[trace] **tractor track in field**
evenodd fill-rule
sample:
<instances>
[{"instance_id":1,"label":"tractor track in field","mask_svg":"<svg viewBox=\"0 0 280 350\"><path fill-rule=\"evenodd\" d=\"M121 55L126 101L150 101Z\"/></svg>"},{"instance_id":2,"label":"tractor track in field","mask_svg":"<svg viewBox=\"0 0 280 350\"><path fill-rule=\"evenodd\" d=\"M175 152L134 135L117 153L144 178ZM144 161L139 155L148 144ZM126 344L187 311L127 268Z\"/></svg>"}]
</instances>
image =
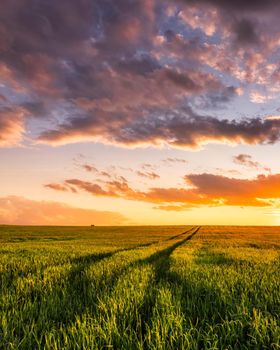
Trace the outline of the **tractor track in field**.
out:
<instances>
[{"instance_id":1,"label":"tractor track in field","mask_svg":"<svg viewBox=\"0 0 280 350\"><path fill-rule=\"evenodd\" d=\"M165 241L167 243L169 239L119 250L107 253L93 254L78 257L72 260L72 267L65 279L65 293L60 305L49 317L54 323L59 324L70 325L76 317L83 314L86 310L93 314L97 312L99 303L104 293L108 294L112 293L121 279L135 268L151 265L154 271L154 280L151 282L154 287L166 280L172 283L172 281L169 277L171 262L171 255L175 249L181 246L192 239L198 232L200 228L196 226L174 237L178 238L183 237L183 238L163 249L158 250L147 257L138 259L129 263L123 267L115 270L107 277L104 274L104 279L98 282L98 289L94 295L90 293L92 282L86 272L91 265L108 259L119 253L126 251L132 251L142 247L151 245ZM156 301L156 294L151 297L147 291L139 311L143 315L141 331L144 337L146 331L146 326L149 324L151 315ZM42 303L40 292L35 298ZM65 305L72 305L68 310ZM54 296L59 292L55 291Z\"/></svg>"},{"instance_id":2,"label":"tractor track in field","mask_svg":"<svg viewBox=\"0 0 280 350\"><path fill-rule=\"evenodd\" d=\"M99 253L92 254L84 256L80 256L72 259L71 260L70 262L75 264L80 263L84 263L87 265L97 262L106 258L109 258L118 253L120 253L148 247L159 243L162 242L170 241L183 236L195 230L189 237L188 235L188 240L189 240L197 233L200 228L200 227L193 226L192 228L183 232L178 235L173 236L163 240L159 240L141 244L130 247L118 249L111 252Z\"/></svg>"},{"instance_id":3,"label":"tractor track in field","mask_svg":"<svg viewBox=\"0 0 280 350\"><path fill-rule=\"evenodd\" d=\"M119 278L127 273L131 269L136 267L143 266L148 264L152 264L155 269L156 280L160 280L159 276L161 275L160 271L162 268L162 260L165 266L163 270L165 271L169 269L170 265L170 257L173 252L177 248L189 241L199 232L200 228L199 226L184 232L177 236L181 236L193 231L193 232L183 239L161 250L157 251L149 256L145 258L139 259L132 262L115 272L111 277L109 283L111 285L111 289L114 287ZM168 268L166 267L166 263L168 263ZM149 245L155 244L154 242ZM132 251L137 248L131 249ZM164 242L169 240L169 239ZM157 242L158 243L161 241Z\"/></svg>"},{"instance_id":4,"label":"tractor track in field","mask_svg":"<svg viewBox=\"0 0 280 350\"><path fill-rule=\"evenodd\" d=\"M177 235L171 237L165 240L167 240L167 241L175 239L185 235L191 232L195 227L194 225L192 228L181 233Z\"/></svg>"},{"instance_id":5,"label":"tractor track in field","mask_svg":"<svg viewBox=\"0 0 280 350\"><path fill-rule=\"evenodd\" d=\"M148 330L151 325L151 321L156 303L157 293L151 294L152 293L147 291L150 290L157 291L161 284L166 282L172 284L177 285L178 281L174 280L173 275L171 271L171 266L172 262L171 257L172 253L179 247L192 240L199 231L201 226L198 226L186 231L179 235L174 237L185 237L182 239L168 247L154 253L148 257L137 261L129 265L121 272L117 278L113 283L113 285L116 285L116 281L127 272L130 268L139 267L147 265L152 265L154 272L154 279L148 287L143 300L139 311L142 316L141 320L141 327L140 327L142 336L141 337L144 341L143 345L143 349L148 349L146 342L146 335ZM187 237L183 236L188 234Z\"/></svg>"},{"instance_id":6,"label":"tractor track in field","mask_svg":"<svg viewBox=\"0 0 280 350\"><path fill-rule=\"evenodd\" d=\"M106 258L112 257L115 254L134 250L148 247L157 244L161 242L164 242L176 239L184 236L191 232L193 232L191 234L187 236L187 238L182 241L177 242L177 243L172 246L171 247L183 244L186 241L190 240L196 235L200 228L200 226L196 227L197 226L193 226L192 228L183 232L178 235L173 236L169 238L162 240L153 241L149 243L145 243L141 244L131 247L119 249L111 252L104 253L92 254L84 256L80 256L71 260L71 263L84 263L88 265L92 263L97 262ZM156 254L158 253L153 253Z\"/></svg>"}]
</instances>

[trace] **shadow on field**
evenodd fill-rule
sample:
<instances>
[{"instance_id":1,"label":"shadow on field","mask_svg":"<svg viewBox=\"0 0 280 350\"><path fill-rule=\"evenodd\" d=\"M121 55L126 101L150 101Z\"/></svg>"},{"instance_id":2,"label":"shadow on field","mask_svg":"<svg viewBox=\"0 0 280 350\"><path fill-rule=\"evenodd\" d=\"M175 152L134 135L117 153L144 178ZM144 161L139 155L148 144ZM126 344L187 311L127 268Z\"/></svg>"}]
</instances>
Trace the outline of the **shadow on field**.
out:
<instances>
[{"instance_id":1,"label":"shadow on field","mask_svg":"<svg viewBox=\"0 0 280 350\"><path fill-rule=\"evenodd\" d=\"M192 239L201 227L198 227L193 233L186 238L161 251L154 254L138 263L138 265L151 264L154 268L155 277L151 282L146 290L144 299L141 304L139 311L141 319L141 337L144 349L150 349L150 335L153 328L153 320L154 312L159 312L156 308L157 299L160 288L167 288L171 295L171 300L179 302L181 312L185 320L189 323L185 325L186 329L195 328L206 334L213 328L213 337L222 338L225 330L216 326L221 325L231 314L235 315L240 304L243 287L242 282L239 287L235 284L235 292L232 296L233 299L223 297L219 288L208 280L205 280L205 275L201 275L201 280L197 274L193 273L183 277L179 272L170 269L172 261L171 256L175 249ZM229 265L233 263L232 259L220 254L213 253L207 256L208 252L202 250L195 263L202 264L223 265ZM239 342L250 342L250 329L246 324L241 326L230 341L238 347ZM182 348L179 338L176 340L172 335L173 330L170 327L170 333L166 333L165 337L160 340L164 343L167 349L173 349ZM198 332L197 335L197 349L205 349L205 337ZM166 330L166 324L161 326ZM221 344L222 349L226 344Z\"/></svg>"},{"instance_id":2,"label":"shadow on field","mask_svg":"<svg viewBox=\"0 0 280 350\"><path fill-rule=\"evenodd\" d=\"M122 252L145 248L160 242L158 241L152 241L152 242L141 244L134 246L120 249L110 252L80 256L70 259L71 268L68 274L56 282L56 284L50 293L41 290L33 293L31 297L34 317L39 320L41 317L46 318L41 320L42 333L44 333L44 326L50 322L65 326L66 327L73 322L77 317L82 315L86 310L90 313L95 313L97 307L98 299L101 295L113 289L117 281L127 269L114 270L112 275L104 275L100 280L93 280L87 270L94 264L100 262ZM41 315L41 310L47 310L46 315ZM30 319L30 315L26 315L26 323Z\"/></svg>"},{"instance_id":3,"label":"shadow on field","mask_svg":"<svg viewBox=\"0 0 280 350\"><path fill-rule=\"evenodd\" d=\"M193 238L194 235L199 231L200 227L192 227L190 230L186 231L179 235L167 239L164 241L170 241L170 240L180 236L185 235L190 232L193 231L192 233L182 240L179 241L165 249L158 251L155 253L144 259L140 259L135 261L116 271L112 274L110 279L108 282L107 287L108 291L113 289L117 281L123 276L131 269L136 267L140 267L145 265L152 264L155 270L155 275L157 282L159 279L161 269L163 272L165 269L170 267L170 263L169 258L173 251L177 248ZM149 246L155 243L145 244L146 245L136 246L139 247ZM165 265L168 264L168 266L164 268L161 265L161 263ZM159 267L158 263L161 262ZM159 241L155 242L159 244ZM130 250L129 248L124 250Z\"/></svg>"},{"instance_id":4,"label":"shadow on field","mask_svg":"<svg viewBox=\"0 0 280 350\"><path fill-rule=\"evenodd\" d=\"M134 262L128 265L117 274L114 278L115 282L133 268L148 265L152 265L154 272L154 277L150 282L146 288L144 298L139 305L137 318L126 320L120 317L117 326L120 334L127 329L131 329L138 333L138 340L142 342L143 349L149 349L151 344L150 341L151 331L153 328L153 320L154 312L158 312L156 306L158 295L160 288L167 288L171 295L171 300L178 300L182 314L188 322L187 328L200 328L202 332L208 333L210 329L225 321L231 312L236 314L236 309L240 302L239 300L242 290L237 288L234 302L230 299L226 300L221 294L220 290L208 280L203 279L191 274L186 278L176 271L170 269L172 261L171 256L176 249L191 240L198 232L200 227L187 231L188 232L193 231L191 234L165 249L159 251L146 258ZM197 264L205 264L220 265L231 264L233 261L222 254L217 254L213 253L207 256L209 252L202 250L195 262ZM181 348L180 343L170 334L167 333L163 341L167 349L172 349ZM250 339L249 333L250 329L242 326L240 330L233 341L236 345L242 337L245 342ZM202 350L205 346L205 340L204 336L197 333L197 348ZM121 342L117 333L116 338L112 337L112 346L117 349ZM222 337L222 328L217 328L214 333L213 337L220 332ZM114 288L115 283L111 280L110 285L110 290ZM178 238L185 234L185 233L178 235Z\"/></svg>"},{"instance_id":5,"label":"shadow on field","mask_svg":"<svg viewBox=\"0 0 280 350\"><path fill-rule=\"evenodd\" d=\"M150 325L151 320L156 301L157 289L161 283L169 279L168 272L170 268L171 264L170 256L176 249L192 239L199 231L200 227L195 227L175 237L179 237L193 231L187 237L166 248L155 253L146 258L137 260L127 265L113 274L108 282L106 293L111 293L119 280L134 268L140 267L148 265L152 265L154 272L154 279L150 281L148 288L146 289L144 298L139 305L138 312L141 317L133 320L131 318L127 319L120 317L118 321L121 329L118 331L121 333L125 331L125 329L131 329L139 333L139 340L141 340L145 349L145 336L147 332L147 329ZM112 336L112 342L113 348L119 348L120 344L119 339L113 337Z\"/></svg>"},{"instance_id":6,"label":"shadow on field","mask_svg":"<svg viewBox=\"0 0 280 350\"><path fill-rule=\"evenodd\" d=\"M96 309L98 298L107 291L112 289L116 282L120 274L113 272L113 275L104 275L100 280L92 280L88 272L88 270L93 264L109 258L121 252L130 251L150 246L158 242L153 241L149 243L141 244L136 246L115 250L111 252L95 254L91 254L83 256L79 256L70 260L72 266L69 273L66 276L59 280L54 290L43 300L41 295L37 295L35 299L41 302L40 309L48 309L47 321L51 321L66 326L75 320L77 316L81 316L86 310L90 313L94 313Z\"/></svg>"},{"instance_id":7,"label":"shadow on field","mask_svg":"<svg viewBox=\"0 0 280 350\"><path fill-rule=\"evenodd\" d=\"M157 293L158 288L162 282L175 282L176 284L180 283L178 279L171 279L169 273L171 265L171 255L176 249L192 239L196 235L200 229L200 227L196 227L198 228L193 228L181 234L171 238L170 240L181 237L190 232L193 231L190 235L169 247L153 254L147 258L137 262L138 267L139 266L147 264L151 264L154 268L155 275L154 279L149 286L147 290L139 312L141 315L141 330L142 334L141 338L144 339L144 348L145 346L145 334L147 333L147 329L151 327L151 321L153 314L153 310L155 306Z\"/></svg>"},{"instance_id":8,"label":"shadow on field","mask_svg":"<svg viewBox=\"0 0 280 350\"><path fill-rule=\"evenodd\" d=\"M46 344L45 334L52 333L54 337L60 337L60 332L69 327L73 329L76 325L75 320L86 314L98 321L99 332L98 336L98 348L129 349L156 349L160 347L153 347L154 328L163 329L162 333L157 333L155 343L164 345L159 349L183 349L181 341L184 336L182 329L187 332L193 331L191 336L195 345L192 349L197 349L214 348L211 342L215 340L215 348L225 348L239 349L241 344L251 344L250 315L243 315L244 319L242 323L235 319L241 304L240 296L244 294L244 286L241 280L227 296L215 284L202 269L185 269L182 265L183 274L180 273L180 266L176 266L176 270L171 268L172 262L172 253L178 248L193 239L201 227L194 227L178 235L162 240L170 244L167 248L160 250L145 258L128 263L124 267L110 266L106 271L105 264L97 267L100 273L94 278L92 274L95 264L122 252L131 251L150 246L161 241L155 241L109 252L76 257L70 260L71 266L69 273L58 280L49 292L45 289L37 290L32 298L31 309L23 309L24 316L21 320L21 324L14 336L23 337L25 332L24 327L36 321L36 333L30 342L29 349L37 348L38 335L41 350ZM143 288L143 299L139 300L131 299L133 304L131 314L127 318L115 304L112 320L113 325L112 329L106 328L106 321L102 321L102 303L105 303L105 312L112 307L110 297L116 293L120 298L118 282L128 274L133 274L133 268L151 266L155 276L148 281L147 287L140 287L142 281L136 279L136 286L127 278L132 288ZM194 262L198 265L213 265L213 270L232 263L231 259L222 254L210 252L204 247L199 252ZM176 319L166 321L169 310L158 307L158 301L161 296L159 291L168 290L171 300L171 307L176 300L177 309L174 314L178 312L182 318L183 326L176 329ZM252 297L249 303L253 313ZM105 333L110 330L110 336ZM179 241L172 242L173 238ZM61 344L65 341L61 338ZM225 343L219 343L222 339ZM256 349L248 346L248 349ZM170 313L173 318L172 309Z\"/></svg>"},{"instance_id":9,"label":"shadow on field","mask_svg":"<svg viewBox=\"0 0 280 350\"><path fill-rule=\"evenodd\" d=\"M147 247L159 242L155 241L127 248L116 250L111 252L81 256L71 259L70 262L72 266L68 275L58 280L56 286L49 295L41 295L37 292L33 299L34 308L38 307L36 318L40 316L40 310L47 310L46 323L54 322L65 327L70 324L78 317L87 312L91 314L96 313L98 299L103 295L113 290L118 280L131 268L147 264L154 264L156 273L156 278L158 281L162 272L169 268L170 263L168 258L176 248L188 241L198 232L199 228L193 228L178 236L186 234L192 230L193 232L184 239L177 242L170 247L155 253L146 259L138 260L118 270L114 270L112 274L108 275L104 274L103 278L96 280L92 279L88 271L92 264L96 263L113 256L118 253L126 251L132 251L136 249Z\"/></svg>"},{"instance_id":10,"label":"shadow on field","mask_svg":"<svg viewBox=\"0 0 280 350\"><path fill-rule=\"evenodd\" d=\"M108 274L104 272L101 278L93 279L89 271L92 264L100 262L113 256L118 253L126 251L132 251L140 248L147 247L159 242L159 241L147 243L106 253L93 254L77 257L69 261L72 265L68 274L62 278L58 280L51 291L43 290L37 290L31 297L32 303L32 307L26 315L25 323L29 324L31 319L36 319L39 333L44 334L49 330L45 327L60 327L66 328L74 323L74 321L85 313L95 315L97 314L99 299L113 290L121 277L132 268L148 265L152 265L154 269L155 277L149 285L145 293L144 299L138 309L141 324L139 337L144 340L147 329L150 324L152 315L156 300L156 289L159 284L165 282L173 283L179 288L184 288L183 294L188 292L188 287L179 275L170 272L171 261L170 257L174 250L192 239L198 232L201 227L193 227L193 228L171 238L165 239L165 241L170 241L176 238L184 237L179 241L166 248L155 253L144 259L140 259L133 262ZM134 330L134 324L129 324L128 327ZM44 346L44 337L42 337L41 346Z\"/></svg>"}]
</instances>

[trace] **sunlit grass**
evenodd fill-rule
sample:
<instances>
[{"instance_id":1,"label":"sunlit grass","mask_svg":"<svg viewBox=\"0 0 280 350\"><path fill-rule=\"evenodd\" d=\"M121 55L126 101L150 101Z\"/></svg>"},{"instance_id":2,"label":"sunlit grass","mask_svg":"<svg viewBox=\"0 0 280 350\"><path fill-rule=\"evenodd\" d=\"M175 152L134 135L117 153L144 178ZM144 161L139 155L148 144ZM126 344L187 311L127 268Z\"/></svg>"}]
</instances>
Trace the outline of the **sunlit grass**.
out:
<instances>
[{"instance_id":1,"label":"sunlit grass","mask_svg":"<svg viewBox=\"0 0 280 350\"><path fill-rule=\"evenodd\" d=\"M113 227L78 228L68 227L9 227L1 226L0 231L0 349L223 349L280 349L280 242L280 230L275 228L223 227L202 227L197 232L197 227L131 227L127 228Z\"/></svg>"}]
</instances>

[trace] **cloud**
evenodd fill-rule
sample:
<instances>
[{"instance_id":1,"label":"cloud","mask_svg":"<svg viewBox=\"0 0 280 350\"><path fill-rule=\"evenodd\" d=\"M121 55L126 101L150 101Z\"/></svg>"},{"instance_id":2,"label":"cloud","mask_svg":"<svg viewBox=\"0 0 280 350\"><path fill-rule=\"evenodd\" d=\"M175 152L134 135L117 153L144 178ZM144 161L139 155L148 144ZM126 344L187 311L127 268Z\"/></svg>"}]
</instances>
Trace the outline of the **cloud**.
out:
<instances>
[{"instance_id":1,"label":"cloud","mask_svg":"<svg viewBox=\"0 0 280 350\"><path fill-rule=\"evenodd\" d=\"M181 111L172 111L160 114L156 113L143 118L127 121L121 119L116 122L117 127L114 128L106 123L101 125L99 118L95 120L90 118L83 119L77 118L73 118L70 124L61 125L59 129L46 132L41 138L41 142L58 143L62 143L74 141L84 137L90 140L100 140L100 133L102 133L102 141L111 144L125 145L129 147L133 146L150 144L159 145L165 144L177 147L192 148L198 148L202 145L209 143L248 144L272 144L280 140L280 121L276 120L255 118L238 120L217 119L210 116L202 116L195 114L189 107ZM109 114L109 121L111 117Z\"/></svg>"},{"instance_id":2,"label":"cloud","mask_svg":"<svg viewBox=\"0 0 280 350\"><path fill-rule=\"evenodd\" d=\"M112 176L109 172L102 170L98 170L95 166L87 164L81 164L81 168L85 169L87 172L91 172L97 174L102 177L104 177L111 178Z\"/></svg>"},{"instance_id":3,"label":"cloud","mask_svg":"<svg viewBox=\"0 0 280 350\"><path fill-rule=\"evenodd\" d=\"M241 19L240 21L236 23L235 28L237 38L236 38L239 43L257 43L258 41L258 36L255 30L254 23L249 20L245 19Z\"/></svg>"},{"instance_id":4,"label":"cloud","mask_svg":"<svg viewBox=\"0 0 280 350\"><path fill-rule=\"evenodd\" d=\"M269 95L265 94L265 95L257 91L252 91L250 94L250 100L255 103L262 104L269 100L273 99L273 97Z\"/></svg>"},{"instance_id":5,"label":"cloud","mask_svg":"<svg viewBox=\"0 0 280 350\"><path fill-rule=\"evenodd\" d=\"M209 36L213 36L217 30L217 12L215 8L207 8L207 12L203 7L198 8L194 6L187 6L179 13L179 17L189 26L194 29L198 29L202 30L205 34Z\"/></svg>"},{"instance_id":6,"label":"cloud","mask_svg":"<svg viewBox=\"0 0 280 350\"><path fill-rule=\"evenodd\" d=\"M114 166L107 167L106 171L105 169L100 169L96 166L91 164L85 163L80 163L80 160L78 161L74 158L75 165L84 170L97 176L102 179L114 179L123 181L127 181L124 177L119 175L116 171L116 167ZM134 170L130 169L120 168L122 170L127 170L131 172ZM99 181L101 181L102 182L103 181L99 179Z\"/></svg>"},{"instance_id":7,"label":"cloud","mask_svg":"<svg viewBox=\"0 0 280 350\"><path fill-rule=\"evenodd\" d=\"M98 225L118 225L126 223L126 219L120 214L116 212L98 211L99 210L76 208L62 203L46 201L39 201L31 200L23 197L11 196L0 198L0 223L4 224L23 225L89 225L93 224Z\"/></svg>"},{"instance_id":8,"label":"cloud","mask_svg":"<svg viewBox=\"0 0 280 350\"><path fill-rule=\"evenodd\" d=\"M112 176L109 172L105 171L100 171L100 175L104 177L111 178Z\"/></svg>"},{"instance_id":9,"label":"cloud","mask_svg":"<svg viewBox=\"0 0 280 350\"><path fill-rule=\"evenodd\" d=\"M158 188L156 187L150 188L145 191L141 191L131 188L126 181L110 181L104 182L102 187L98 184L77 179L66 180L65 184L74 186L77 191L82 190L94 196L102 196L113 197L159 204L160 208L170 208L174 207L178 210L204 205L209 206L221 206L225 205L240 206L273 206L275 202L280 198L280 190L279 188L280 174L259 175L253 179L243 179L226 177L226 176L205 173L201 174L190 174L185 176L186 188Z\"/></svg>"},{"instance_id":10,"label":"cloud","mask_svg":"<svg viewBox=\"0 0 280 350\"><path fill-rule=\"evenodd\" d=\"M172 159L172 157L168 157L168 158L162 160L162 162L163 162L168 165L174 165L175 163L179 163L186 164L189 162L185 160L185 159L173 157Z\"/></svg>"},{"instance_id":11,"label":"cloud","mask_svg":"<svg viewBox=\"0 0 280 350\"><path fill-rule=\"evenodd\" d=\"M96 196L114 196L114 193L109 191L103 190L100 185L91 183L92 182L83 181L76 179L68 179L70 180L66 180L65 183L67 185L73 185L75 189L76 188L79 188L91 193L92 194ZM55 187L51 188L54 189L54 188Z\"/></svg>"},{"instance_id":12,"label":"cloud","mask_svg":"<svg viewBox=\"0 0 280 350\"><path fill-rule=\"evenodd\" d=\"M94 166L87 164L83 164L80 166L88 172L94 172L94 173L98 172L97 168Z\"/></svg>"},{"instance_id":13,"label":"cloud","mask_svg":"<svg viewBox=\"0 0 280 350\"><path fill-rule=\"evenodd\" d=\"M198 147L209 142L259 144L278 141L279 125L254 118L236 119L226 111L246 87L253 103L268 103L280 91L279 70L272 58L280 44L278 25L280 7L278 1L247 1L205 0L193 1L125 0L117 1L85 0L81 1L69 0L37 0L11 1L3 0L1 4L0 45L0 103L8 107L13 114L8 121L0 117L0 145L14 144L23 138L26 127L36 119L36 130L27 136L45 144L57 145L74 142L89 141L120 145L125 147L167 144L172 147ZM220 120L208 110L223 109L228 119ZM255 84L265 85L266 97L257 91ZM227 81L235 81L229 85Z\"/></svg>"},{"instance_id":14,"label":"cloud","mask_svg":"<svg viewBox=\"0 0 280 350\"><path fill-rule=\"evenodd\" d=\"M238 0L234 1L234 2L230 0L198 0L197 3L206 3L214 5L224 9L229 10L230 9L238 12L249 11L259 11L268 10L279 6L279 2L276 0L269 0L264 2L263 0L246 1Z\"/></svg>"},{"instance_id":15,"label":"cloud","mask_svg":"<svg viewBox=\"0 0 280 350\"><path fill-rule=\"evenodd\" d=\"M245 166L245 167L257 170L267 170L265 171L271 172L271 169L267 167L265 167L258 162L257 161L253 161L252 156L247 154L240 154L238 155L233 157L233 159L234 163Z\"/></svg>"},{"instance_id":16,"label":"cloud","mask_svg":"<svg viewBox=\"0 0 280 350\"><path fill-rule=\"evenodd\" d=\"M140 171L136 171L136 174L141 177L147 178L152 180L159 179L160 177L157 173L153 172L146 172Z\"/></svg>"},{"instance_id":17,"label":"cloud","mask_svg":"<svg viewBox=\"0 0 280 350\"><path fill-rule=\"evenodd\" d=\"M68 190L69 189L65 186L61 184L57 183L48 183L50 184L45 184L44 187L55 190L60 191L67 192Z\"/></svg>"},{"instance_id":18,"label":"cloud","mask_svg":"<svg viewBox=\"0 0 280 350\"><path fill-rule=\"evenodd\" d=\"M148 163L145 163L141 164L141 169L142 169L146 171L152 171L157 169L158 167L157 165Z\"/></svg>"},{"instance_id":19,"label":"cloud","mask_svg":"<svg viewBox=\"0 0 280 350\"><path fill-rule=\"evenodd\" d=\"M196 193L211 201L215 200L227 205L250 206L267 206L265 199L272 199L276 200L280 197L280 192L278 184L280 179L280 174L260 175L253 179L242 179L230 178L223 176L208 174L197 174L199 175L192 174L185 177L185 181L195 188Z\"/></svg>"},{"instance_id":20,"label":"cloud","mask_svg":"<svg viewBox=\"0 0 280 350\"><path fill-rule=\"evenodd\" d=\"M0 111L0 146L12 146L18 144L22 138L24 133L24 127L25 115L26 115L24 110L20 108L10 109L12 108L2 108Z\"/></svg>"},{"instance_id":21,"label":"cloud","mask_svg":"<svg viewBox=\"0 0 280 350\"><path fill-rule=\"evenodd\" d=\"M266 119L269 120L280 120L280 116L276 115L270 115L272 116L267 116Z\"/></svg>"},{"instance_id":22,"label":"cloud","mask_svg":"<svg viewBox=\"0 0 280 350\"><path fill-rule=\"evenodd\" d=\"M186 205L180 204L182 205L159 205L154 207L154 209L162 210L167 211L171 211L176 212L185 211L194 207L192 204L192 206Z\"/></svg>"},{"instance_id":23,"label":"cloud","mask_svg":"<svg viewBox=\"0 0 280 350\"><path fill-rule=\"evenodd\" d=\"M277 75L278 67L271 64L279 46L279 42L278 19L280 11L280 6L278 1L271 1L267 2L259 1L230 1L201 0L197 1L180 1L176 2L185 4L181 11L181 18L185 18L185 24L193 28L194 21L196 23L196 27L205 32L205 28L210 28L221 41L218 45L205 45L205 48L198 53L197 60L202 60L222 73L228 73L233 76L244 82L258 83L263 84L270 88L275 88L275 84L273 76Z\"/></svg>"}]
</instances>

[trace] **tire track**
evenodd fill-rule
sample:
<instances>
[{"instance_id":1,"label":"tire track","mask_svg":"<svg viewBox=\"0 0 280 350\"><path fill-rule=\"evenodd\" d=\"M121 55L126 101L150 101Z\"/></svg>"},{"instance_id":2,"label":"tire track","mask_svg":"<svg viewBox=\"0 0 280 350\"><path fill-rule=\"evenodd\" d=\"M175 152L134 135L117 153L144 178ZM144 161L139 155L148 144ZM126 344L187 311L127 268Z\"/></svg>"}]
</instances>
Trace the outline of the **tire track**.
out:
<instances>
[{"instance_id":1,"label":"tire track","mask_svg":"<svg viewBox=\"0 0 280 350\"><path fill-rule=\"evenodd\" d=\"M162 275L161 270L163 271L163 275L165 275L170 266L170 262L169 260L171 255L175 250L177 248L187 242L191 240L199 231L201 227L194 227L190 230L186 231L179 235L179 237L193 230L195 230L185 238L167 247L156 252L145 258L139 259L132 262L120 269L114 272L111 277L108 281L108 285L110 285L109 289L112 290L115 286L118 280L123 276L131 269L138 267L144 266L150 264L154 266L155 270L155 280L157 281L162 278L158 276ZM138 249L137 248L133 249L129 249L132 251ZM155 244L154 242L149 245ZM168 263L168 269L166 266ZM169 239L164 241L171 240Z\"/></svg>"},{"instance_id":2,"label":"tire track","mask_svg":"<svg viewBox=\"0 0 280 350\"><path fill-rule=\"evenodd\" d=\"M191 232L191 231L197 227L193 226L192 228L181 233L170 238L166 239L167 241L175 239L184 235Z\"/></svg>"}]
</instances>

